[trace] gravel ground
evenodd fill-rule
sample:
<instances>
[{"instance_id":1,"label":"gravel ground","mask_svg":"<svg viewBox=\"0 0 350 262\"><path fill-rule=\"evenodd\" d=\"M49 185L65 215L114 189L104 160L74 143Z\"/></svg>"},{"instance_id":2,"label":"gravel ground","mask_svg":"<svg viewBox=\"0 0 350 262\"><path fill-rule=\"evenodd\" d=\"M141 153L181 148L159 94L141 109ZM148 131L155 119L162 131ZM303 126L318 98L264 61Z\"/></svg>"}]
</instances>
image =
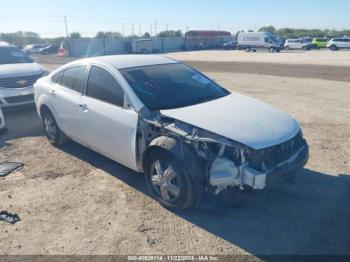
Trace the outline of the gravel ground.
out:
<instances>
[{"instance_id":1,"label":"gravel ground","mask_svg":"<svg viewBox=\"0 0 350 262\"><path fill-rule=\"evenodd\" d=\"M73 142L59 148L52 147L42 135L40 122L33 108L5 113L9 131L0 135L1 157L26 163L24 169L0 180L0 210L18 213L22 221L13 226L0 221L0 254L193 254L252 254L256 256L269 254L350 254L350 211L349 207L350 191L350 110L349 106L350 82L314 78L301 77L293 72L286 76L260 73L259 66L247 73L233 68L222 70L224 64L199 63L192 57L188 61L195 63L222 85L233 91L245 94L262 100L288 112L300 121L310 146L310 161L304 170L294 179L282 179L261 192L234 192L218 198L207 198L195 209L184 212L170 212L151 199L146 191L144 177ZM54 62L47 65L53 68L58 65ZM300 65L300 73L306 70ZM203 52L204 57L209 52ZM330 73L330 79L335 77Z\"/></svg>"}]
</instances>

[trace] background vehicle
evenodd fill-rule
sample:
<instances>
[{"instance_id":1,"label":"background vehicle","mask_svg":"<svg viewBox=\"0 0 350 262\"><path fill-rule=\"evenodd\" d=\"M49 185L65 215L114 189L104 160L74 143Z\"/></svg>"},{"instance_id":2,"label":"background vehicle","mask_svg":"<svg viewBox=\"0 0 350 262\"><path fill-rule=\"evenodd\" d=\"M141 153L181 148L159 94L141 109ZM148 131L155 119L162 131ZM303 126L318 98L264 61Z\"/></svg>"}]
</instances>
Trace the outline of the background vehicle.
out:
<instances>
[{"instance_id":1,"label":"background vehicle","mask_svg":"<svg viewBox=\"0 0 350 262\"><path fill-rule=\"evenodd\" d=\"M152 39L137 39L132 41L132 52L135 53L141 53L145 54L148 53L152 53L153 51L153 43Z\"/></svg>"},{"instance_id":2,"label":"background vehicle","mask_svg":"<svg viewBox=\"0 0 350 262\"><path fill-rule=\"evenodd\" d=\"M327 39L325 38L314 38L312 42L312 43L317 49L326 48L327 46Z\"/></svg>"},{"instance_id":3,"label":"background vehicle","mask_svg":"<svg viewBox=\"0 0 350 262\"><path fill-rule=\"evenodd\" d=\"M287 39L285 43L284 48L288 50L296 49L311 50L312 46L312 44L304 42L303 39Z\"/></svg>"},{"instance_id":4,"label":"background vehicle","mask_svg":"<svg viewBox=\"0 0 350 262\"><path fill-rule=\"evenodd\" d=\"M39 52L43 47L44 49L44 45L38 44L30 44L32 45L28 45L24 47L23 51L24 53L29 55L30 54L35 54L39 53Z\"/></svg>"},{"instance_id":5,"label":"background vehicle","mask_svg":"<svg viewBox=\"0 0 350 262\"><path fill-rule=\"evenodd\" d=\"M260 49L266 49L270 51L271 52L280 52L280 50L284 47L281 45L281 41L277 39L274 35L268 32L250 32L246 33L240 33L238 36L238 49L244 49L249 52L252 51L256 51Z\"/></svg>"},{"instance_id":6,"label":"background vehicle","mask_svg":"<svg viewBox=\"0 0 350 262\"><path fill-rule=\"evenodd\" d=\"M44 68L36 63L19 49L12 46L0 46L0 106L5 107L21 105L35 102L34 101L34 95L33 86L36 80L49 73Z\"/></svg>"},{"instance_id":7,"label":"background vehicle","mask_svg":"<svg viewBox=\"0 0 350 262\"><path fill-rule=\"evenodd\" d=\"M229 42L225 42L222 46L225 50L234 49L232 50L237 49L237 41L227 41Z\"/></svg>"},{"instance_id":8,"label":"background vehicle","mask_svg":"<svg viewBox=\"0 0 350 262\"><path fill-rule=\"evenodd\" d=\"M336 51L340 49L350 49L350 38L349 38L343 37L345 38L334 38L329 41L328 40L327 47L333 51Z\"/></svg>"},{"instance_id":9,"label":"background vehicle","mask_svg":"<svg viewBox=\"0 0 350 262\"><path fill-rule=\"evenodd\" d=\"M57 54L58 52L59 46L55 45L49 45L45 47L40 49L39 52L41 54L45 54L43 55L50 54Z\"/></svg>"},{"instance_id":10,"label":"background vehicle","mask_svg":"<svg viewBox=\"0 0 350 262\"><path fill-rule=\"evenodd\" d=\"M231 93L196 70L172 59L159 56L125 55L123 56L107 56L80 60L64 66L38 81L35 85L35 99L37 110L43 122L44 129L48 139L54 145L60 145L70 138L138 172L144 172L147 186L153 197L166 207L177 209L183 209L195 203L205 192L216 194L230 187L265 189L267 176L288 172L296 172L304 166L308 158L308 147L303 137L298 123L285 113L254 99L235 93ZM259 125L255 123L269 123Z\"/></svg>"}]
</instances>

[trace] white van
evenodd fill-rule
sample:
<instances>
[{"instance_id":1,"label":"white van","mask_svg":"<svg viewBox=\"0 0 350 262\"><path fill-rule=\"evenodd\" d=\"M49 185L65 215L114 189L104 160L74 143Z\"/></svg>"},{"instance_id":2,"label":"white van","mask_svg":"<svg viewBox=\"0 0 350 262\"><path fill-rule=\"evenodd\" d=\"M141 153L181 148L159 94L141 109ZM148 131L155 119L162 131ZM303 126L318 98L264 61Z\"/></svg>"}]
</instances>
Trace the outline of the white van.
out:
<instances>
[{"instance_id":1,"label":"white van","mask_svg":"<svg viewBox=\"0 0 350 262\"><path fill-rule=\"evenodd\" d=\"M243 50L245 49L248 52L252 51L254 52L260 49L266 49L270 51L271 52L279 52L283 49L281 41L275 36L272 34L268 32L249 32L247 33L239 33L238 38L238 49Z\"/></svg>"},{"instance_id":2,"label":"white van","mask_svg":"<svg viewBox=\"0 0 350 262\"><path fill-rule=\"evenodd\" d=\"M308 51L312 49L312 44L304 41L303 39L287 39L284 46L285 49L290 50L297 49L308 50Z\"/></svg>"}]
</instances>

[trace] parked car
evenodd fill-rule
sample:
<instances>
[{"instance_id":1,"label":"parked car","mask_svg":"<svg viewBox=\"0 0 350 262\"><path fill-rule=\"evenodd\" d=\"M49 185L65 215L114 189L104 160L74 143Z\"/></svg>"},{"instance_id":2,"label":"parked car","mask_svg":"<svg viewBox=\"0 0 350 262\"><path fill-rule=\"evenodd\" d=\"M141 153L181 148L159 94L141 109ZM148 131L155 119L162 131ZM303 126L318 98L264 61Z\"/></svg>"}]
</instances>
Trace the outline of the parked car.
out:
<instances>
[{"instance_id":1,"label":"parked car","mask_svg":"<svg viewBox=\"0 0 350 262\"><path fill-rule=\"evenodd\" d=\"M215 194L232 187L264 189L268 177L286 173L297 173L308 161L308 146L303 137L299 124L287 114L259 101L237 93L231 93L198 71L175 60L159 56L125 55L90 58L70 63L56 70L46 77L39 79L35 85L35 99L37 110L43 122L44 130L49 141L56 146L63 144L69 138L90 148L138 172L144 172L148 189L154 198L168 208L183 209L195 203L203 193Z\"/></svg>"},{"instance_id":2,"label":"parked car","mask_svg":"<svg viewBox=\"0 0 350 262\"><path fill-rule=\"evenodd\" d=\"M283 46L281 42L277 37L272 34L268 32L249 32L245 33L239 33L238 38L238 49L244 49L248 52L252 51L254 52L258 50L265 49L269 50L271 52L281 52L279 51L283 49Z\"/></svg>"},{"instance_id":3,"label":"parked car","mask_svg":"<svg viewBox=\"0 0 350 262\"><path fill-rule=\"evenodd\" d=\"M32 103L34 102L34 96L33 85L39 78L48 74L47 70L38 64L34 62L31 58L26 55L19 49L13 46L0 46L0 107L6 107L15 106Z\"/></svg>"},{"instance_id":4,"label":"parked car","mask_svg":"<svg viewBox=\"0 0 350 262\"><path fill-rule=\"evenodd\" d=\"M237 49L237 41L230 41L223 43L222 48L226 50L233 49L231 50Z\"/></svg>"},{"instance_id":5,"label":"parked car","mask_svg":"<svg viewBox=\"0 0 350 262\"><path fill-rule=\"evenodd\" d=\"M331 49L332 51L336 51L340 49L350 49L350 38L349 38L343 37L345 38L334 38L327 42L327 48Z\"/></svg>"},{"instance_id":6,"label":"parked car","mask_svg":"<svg viewBox=\"0 0 350 262\"><path fill-rule=\"evenodd\" d=\"M32 45L28 45L24 47L23 52L28 55L32 54L36 54L40 52L39 51L43 48L44 48L44 45L38 44L30 44Z\"/></svg>"},{"instance_id":7,"label":"parked car","mask_svg":"<svg viewBox=\"0 0 350 262\"><path fill-rule=\"evenodd\" d=\"M47 55L50 54L57 54L59 49L59 46L55 45L49 45L45 47L40 49L39 52L41 54Z\"/></svg>"},{"instance_id":8,"label":"parked car","mask_svg":"<svg viewBox=\"0 0 350 262\"><path fill-rule=\"evenodd\" d=\"M0 106L0 132L6 129L5 119L1 108Z\"/></svg>"},{"instance_id":9,"label":"parked car","mask_svg":"<svg viewBox=\"0 0 350 262\"><path fill-rule=\"evenodd\" d=\"M317 49L326 48L327 46L327 39L325 38L314 38L312 42L312 43Z\"/></svg>"},{"instance_id":10,"label":"parked car","mask_svg":"<svg viewBox=\"0 0 350 262\"><path fill-rule=\"evenodd\" d=\"M285 42L284 48L287 50L299 49L306 50L311 50L312 48L312 44L310 43L304 42L303 39L287 39Z\"/></svg>"}]
</instances>

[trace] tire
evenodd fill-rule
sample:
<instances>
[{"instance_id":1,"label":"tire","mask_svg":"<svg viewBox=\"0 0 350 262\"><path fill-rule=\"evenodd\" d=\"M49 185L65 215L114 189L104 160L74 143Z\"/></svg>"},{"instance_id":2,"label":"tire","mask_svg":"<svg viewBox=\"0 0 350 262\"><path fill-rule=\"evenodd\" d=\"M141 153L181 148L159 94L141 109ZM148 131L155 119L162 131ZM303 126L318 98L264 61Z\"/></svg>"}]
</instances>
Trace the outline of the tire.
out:
<instances>
[{"instance_id":1,"label":"tire","mask_svg":"<svg viewBox=\"0 0 350 262\"><path fill-rule=\"evenodd\" d=\"M331 45L330 48L330 50L334 51L338 51L338 49L336 45Z\"/></svg>"},{"instance_id":2,"label":"tire","mask_svg":"<svg viewBox=\"0 0 350 262\"><path fill-rule=\"evenodd\" d=\"M56 121L53 115L48 108L43 108L41 114L42 122L45 134L49 142L53 145L58 147L64 144L68 141L68 139L58 126Z\"/></svg>"},{"instance_id":3,"label":"tire","mask_svg":"<svg viewBox=\"0 0 350 262\"><path fill-rule=\"evenodd\" d=\"M251 49L250 48L246 48L246 52L251 52Z\"/></svg>"},{"instance_id":4,"label":"tire","mask_svg":"<svg viewBox=\"0 0 350 262\"><path fill-rule=\"evenodd\" d=\"M275 52L275 48L274 47L270 47L269 50L269 52Z\"/></svg>"},{"instance_id":5,"label":"tire","mask_svg":"<svg viewBox=\"0 0 350 262\"><path fill-rule=\"evenodd\" d=\"M144 165L145 169L145 175L147 187L153 198L165 207L174 210L183 210L195 204L201 197L202 192L204 192L204 184L194 179L193 172L197 172L188 169L183 161L173 153L163 148L152 149L147 158Z\"/></svg>"},{"instance_id":6,"label":"tire","mask_svg":"<svg viewBox=\"0 0 350 262\"><path fill-rule=\"evenodd\" d=\"M290 50L290 47L289 46L285 46L285 50Z\"/></svg>"}]
</instances>

